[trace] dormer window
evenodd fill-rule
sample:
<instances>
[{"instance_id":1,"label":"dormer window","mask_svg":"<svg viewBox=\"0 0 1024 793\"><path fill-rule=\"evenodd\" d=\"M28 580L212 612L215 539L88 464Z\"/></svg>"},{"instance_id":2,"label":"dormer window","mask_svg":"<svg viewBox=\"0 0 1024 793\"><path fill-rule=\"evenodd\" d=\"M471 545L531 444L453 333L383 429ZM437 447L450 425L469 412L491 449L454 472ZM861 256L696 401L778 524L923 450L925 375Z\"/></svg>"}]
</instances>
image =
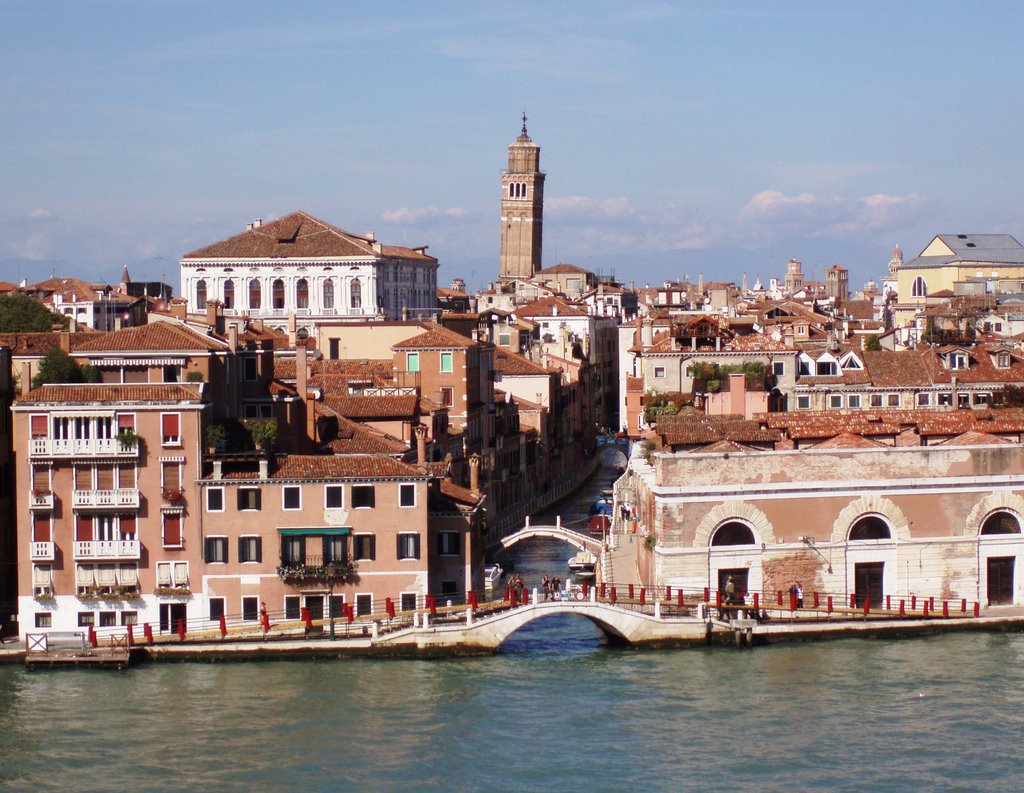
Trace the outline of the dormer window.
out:
<instances>
[{"instance_id":1,"label":"dormer window","mask_svg":"<svg viewBox=\"0 0 1024 793\"><path fill-rule=\"evenodd\" d=\"M996 364L998 368L1005 369L1010 367L1011 363L1011 358L1010 353L1003 351L1005 352L999 352L996 357Z\"/></svg>"},{"instance_id":2,"label":"dormer window","mask_svg":"<svg viewBox=\"0 0 1024 793\"><path fill-rule=\"evenodd\" d=\"M949 359L949 368L952 370L964 370L968 369L968 355L964 352L958 351L950 354Z\"/></svg>"},{"instance_id":3,"label":"dormer window","mask_svg":"<svg viewBox=\"0 0 1024 793\"><path fill-rule=\"evenodd\" d=\"M816 362L816 376L834 376L838 375L837 363L833 360L827 359L825 360L820 360Z\"/></svg>"}]
</instances>

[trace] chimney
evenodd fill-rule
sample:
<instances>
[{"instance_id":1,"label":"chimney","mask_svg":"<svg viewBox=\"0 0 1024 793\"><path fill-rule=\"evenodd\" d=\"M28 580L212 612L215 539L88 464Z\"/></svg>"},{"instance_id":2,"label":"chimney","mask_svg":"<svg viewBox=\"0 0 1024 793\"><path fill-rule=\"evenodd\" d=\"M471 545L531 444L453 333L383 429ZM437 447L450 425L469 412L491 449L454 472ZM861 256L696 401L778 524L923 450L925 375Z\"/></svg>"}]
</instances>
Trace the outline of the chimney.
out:
<instances>
[{"instance_id":1,"label":"chimney","mask_svg":"<svg viewBox=\"0 0 1024 793\"><path fill-rule=\"evenodd\" d=\"M246 224L246 230L251 231L262 226L262 219L257 218Z\"/></svg>"},{"instance_id":2,"label":"chimney","mask_svg":"<svg viewBox=\"0 0 1024 793\"><path fill-rule=\"evenodd\" d=\"M365 237L368 241L373 242L375 241L375 232L373 231L368 231L365 236Z\"/></svg>"},{"instance_id":3,"label":"chimney","mask_svg":"<svg viewBox=\"0 0 1024 793\"><path fill-rule=\"evenodd\" d=\"M480 492L479 483L480 485L480 479L479 472L481 459L479 454L474 453L469 457L470 477L470 489L476 493Z\"/></svg>"},{"instance_id":4,"label":"chimney","mask_svg":"<svg viewBox=\"0 0 1024 793\"><path fill-rule=\"evenodd\" d=\"M269 477L269 457L264 456L259 459L259 478L266 481Z\"/></svg>"},{"instance_id":5,"label":"chimney","mask_svg":"<svg viewBox=\"0 0 1024 793\"><path fill-rule=\"evenodd\" d=\"M641 343L643 347L650 347L653 343L653 320L644 320L642 324Z\"/></svg>"},{"instance_id":6,"label":"chimney","mask_svg":"<svg viewBox=\"0 0 1024 793\"><path fill-rule=\"evenodd\" d=\"M223 304L216 300L209 300L207 303L207 323L214 333L223 334L224 330L224 323Z\"/></svg>"},{"instance_id":7,"label":"chimney","mask_svg":"<svg viewBox=\"0 0 1024 793\"><path fill-rule=\"evenodd\" d=\"M238 347L238 328L236 324L232 323L227 330L229 348L232 353L236 352Z\"/></svg>"},{"instance_id":8,"label":"chimney","mask_svg":"<svg viewBox=\"0 0 1024 793\"><path fill-rule=\"evenodd\" d=\"M223 478L223 460L213 460L213 479L219 480Z\"/></svg>"},{"instance_id":9,"label":"chimney","mask_svg":"<svg viewBox=\"0 0 1024 793\"><path fill-rule=\"evenodd\" d=\"M289 346L296 347L297 320L294 312L288 316L287 331L289 342Z\"/></svg>"},{"instance_id":10,"label":"chimney","mask_svg":"<svg viewBox=\"0 0 1024 793\"><path fill-rule=\"evenodd\" d=\"M303 407L305 421L304 433L305 437L299 448L315 441L316 436L315 429L315 410L308 397L308 362L307 357L308 349L304 339L296 348L296 388Z\"/></svg>"},{"instance_id":11,"label":"chimney","mask_svg":"<svg viewBox=\"0 0 1024 793\"><path fill-rule=\"evenodd\" d=\"M425 425L420 424L415 427L416 442L417 448L417 463L423 465L427 463L426 441L427 429Z\"/></svg>"}]
</instances>

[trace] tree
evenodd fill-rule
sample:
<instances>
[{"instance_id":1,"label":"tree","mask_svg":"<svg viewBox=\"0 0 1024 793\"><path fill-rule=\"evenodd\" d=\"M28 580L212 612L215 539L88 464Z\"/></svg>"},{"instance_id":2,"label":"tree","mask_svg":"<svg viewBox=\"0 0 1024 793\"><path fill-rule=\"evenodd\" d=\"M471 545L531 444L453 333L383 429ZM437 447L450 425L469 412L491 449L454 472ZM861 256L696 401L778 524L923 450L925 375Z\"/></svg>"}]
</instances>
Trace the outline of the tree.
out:
<instances>
[{"instance_id":1,"label":"tree","mask_svg":"<svg viewBox=\"0 0 1024 793\"><path fill-rule=\"evenodd\" d=\"M868 335L864 341L864 350L877 351L882 349L881 343L877 335Z\"/></svg>"},{"instance_id":2,"label":"tree","mask_svg":"<svg viewBox=\"0 0 1024 793\"><path fill-rule=\"evenodd\" d=\"M51 383L68 383L97 382L96 378L87 380L86 373L67 353L60 349L51 349L43 358L36 373L31 382L32 388L37 388L44 384ZM94 372L99 373L92 367L84 367L93 371L88 373L92 378Z\"/></svg>"},{"instance_id":3,"label":"tree","mask_svg":"<svg viewBox=\"0 0 1024 793\"><path fill-rule=\"evenodd\" d=\"M68 325L68 318L54 313L38 301L24 294L0 296L0 333L31 332L45 332L53 330L55 325L65 329Z\"/></svg>"}]
</instances>

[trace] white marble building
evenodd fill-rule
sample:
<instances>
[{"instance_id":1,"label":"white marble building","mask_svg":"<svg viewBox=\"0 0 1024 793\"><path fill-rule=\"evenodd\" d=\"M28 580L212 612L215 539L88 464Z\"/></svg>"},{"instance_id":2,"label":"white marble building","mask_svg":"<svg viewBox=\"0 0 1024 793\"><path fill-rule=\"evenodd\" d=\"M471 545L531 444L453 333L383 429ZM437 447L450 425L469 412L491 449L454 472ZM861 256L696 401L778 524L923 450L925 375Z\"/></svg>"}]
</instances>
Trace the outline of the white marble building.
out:
<instances>
[{"instance_id":1,"label":"white marble building","mask_svg":"<svg viewBox=\"0 0 1024 793\"><path fill-rule=\"evenodd\" d=\"M437 310L436 293L437 259L426 254L426 247L411 248L383 245L371 235L357 236L300 211L270 223L251 222L244 233L185 254L181 260L181 289L191 312L205 312L209 300L222 302L225 316L242 315L264 320L271 328L286 330L289 316L295 314L298 327L313 333L318 325L339 320L377 318L391 320L434 316Z\"/></svg>"}]
</instances>

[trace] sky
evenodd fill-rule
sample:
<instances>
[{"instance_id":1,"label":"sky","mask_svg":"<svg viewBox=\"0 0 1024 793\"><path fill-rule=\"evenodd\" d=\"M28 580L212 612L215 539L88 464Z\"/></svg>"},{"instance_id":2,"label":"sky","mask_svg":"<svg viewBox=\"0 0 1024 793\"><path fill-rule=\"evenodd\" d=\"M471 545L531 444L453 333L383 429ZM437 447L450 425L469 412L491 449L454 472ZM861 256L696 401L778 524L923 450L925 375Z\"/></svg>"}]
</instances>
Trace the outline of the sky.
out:
<instances>
[{"instance_id":1,"label":"sky","mask_svg":"<svg viewBox=\"0 0 1024 793\"><path fill-rule=\"evenodd\" d=\"M247 222L303 210L356 234L373 231L384 244L426 246L440 260L439 286L460 275L477 288L498 275L500 175L525 113L545 171L544 266L566 261L640 285L675 279L733 280L781 277L790 258L801 259L806 279L818 279L834 263L850 268L851 287L883 276L896 243L910 260L938 233L1009 233L1024 241L1024 105L1020 100L1024 2L799 2L445 2L211 2L140 0L0 1L0 279L32 281L57 273L116 281L126 264L134 280L164 280L178 286L178 259L187 252L243 231Z\"/></svg>"}]
</instances>

